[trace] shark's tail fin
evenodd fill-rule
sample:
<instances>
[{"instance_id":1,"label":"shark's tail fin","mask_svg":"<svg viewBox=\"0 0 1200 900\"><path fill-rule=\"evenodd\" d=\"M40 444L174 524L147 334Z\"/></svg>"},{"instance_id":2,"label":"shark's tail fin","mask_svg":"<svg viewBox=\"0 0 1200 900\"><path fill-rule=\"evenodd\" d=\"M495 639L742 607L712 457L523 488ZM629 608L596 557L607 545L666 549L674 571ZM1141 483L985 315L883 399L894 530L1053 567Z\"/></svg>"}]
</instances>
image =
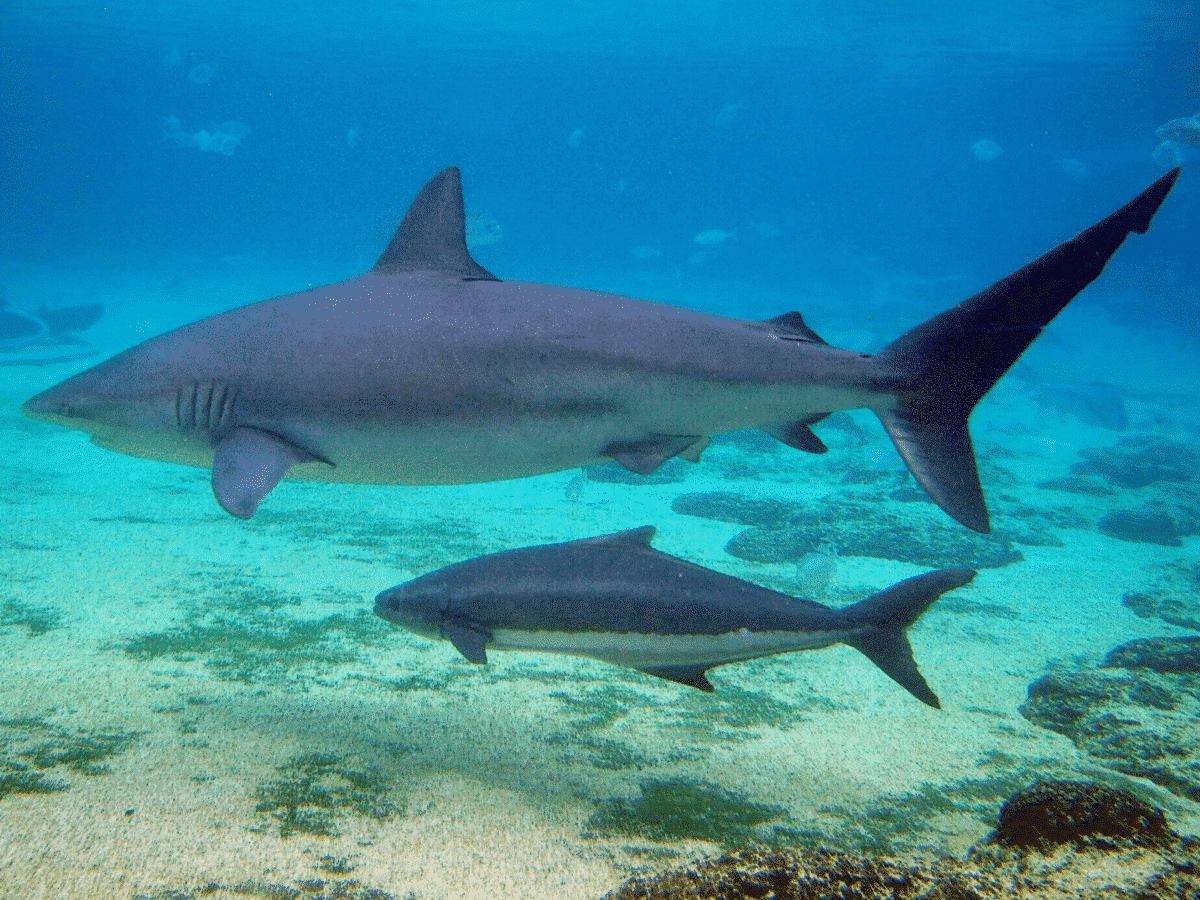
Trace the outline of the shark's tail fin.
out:
<instances>
[{"instance_id":1,"label":"shark's tail fin","mask_svg":"<svg viewBox=\"0 0 1200 900\"><path fill-rule=\"evenodd\" d=\"M931 572L906 580L841 611L855 635L845 641L868 657L886 674L919 700L935 708L940 708L940 702L917 668L905 630L922 615L927 608L943 594L966 584L976 576L972 569L956 568Z\"/></svg>"},{"instance_id":2,"label":"shark's tail fin","mask_svg":"<svg viewBox=\"0 0 1200 900\"><path fill-rule=\"evenodd\" d=\"M1178 168L1166 174L1129 203L1094 226L978 294L907 332L874 358L888 370L885 379L896 378L900 385L894 405L877 413L907 465L935 502L960 523L983 534L991 530L966 422L974 407L1065 305L1092 282L1131 232L1144 234L1179 174Z\"/></svg>"}]
</instances>

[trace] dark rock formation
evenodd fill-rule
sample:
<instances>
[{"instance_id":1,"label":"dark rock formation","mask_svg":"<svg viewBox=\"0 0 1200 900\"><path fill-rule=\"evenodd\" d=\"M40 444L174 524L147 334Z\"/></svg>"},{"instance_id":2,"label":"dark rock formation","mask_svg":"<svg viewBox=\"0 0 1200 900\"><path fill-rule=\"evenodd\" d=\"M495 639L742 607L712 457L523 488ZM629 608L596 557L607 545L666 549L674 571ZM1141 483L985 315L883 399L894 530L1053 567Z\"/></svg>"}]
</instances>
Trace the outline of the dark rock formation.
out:
<instances>
[{"instance_id":1,"label":"dark rock formation","mask_svg":"<svg viewBox=\"0 0 1200 900\"><path fill-rule=\"evenodd\" d=\"M672 502L672 510L680 514L741 525L778 529L786 528L794 520L805 515L806 509L802 504L782 500L754 498L731 492L702 492L680 495Z\"/></svg>"},{"instance_id":2,"label":"dark rock formation","mask_svg":"<svg viewBox=\"0 0 1200 900\"><path fill-rule=\"evenodd\" d=\"M839 496L811 506L779 500L752 498L726 491L680 495L671 506L678 513L750 526L732 539L725 548L731 555L758 563L792 563L821 544L832 546L839 555L890 559L928 567L966 566L984 568L1004 566L1025 559L1013 544L1056 545L1057 538L1033 526L1021 526L1010 520L993 535L979 535L957 526L932 505L907 511L902 517L880 509L878 497Z\"/></svg>"},{"instance_id":3,"label":"dark rock formation","mask_svg":"<svg viewBox=\"0 0 1200 900\"><path fill-rule=\"evenodd\" d=\"M1200 454L1187 445L1175 443L1150 435L1136 435L1122 438L1115 447L1081 449L1078 454L1085 460L1072 466L1072 473L1079 475L1100 475L1117 488L1139 488L1158 483L1186 483L1194 481L1200 468Z\"/></svg>"},{"instance_id":4,"label":"dark rock formation","mask_svg":"<svg viewBox=\"0 0 1200 900\"><path fill-rule=\"evenodd\" d=\"M1040 781L1009 798L1002 806L999 827L989 839L990 843L1020 850L1035 850L1049 854L1059 847L1069 845L1079 849L1089 846L1111 849L1143 847L1158 849L1168 848L1179 841L1179 836L1169 827L1165 816L1160 810L1129 794L1097 784L1068 781Z\"/></svg>"},{"instance_id":5,"label":"dark rock formation","mask_svg":"<svg viewBox=\"0 0 1200 900\"><path fill-rule=\"evenodd\" d=\"M877 858L827 850L786 850L746 849L657 875L634 878L606 896L606 900L898 900L987 900L1037 898L1096 900L1097 871L1104 874L1104 900L1193 900L1200 895L1200 843L1171 831L1162 812L1128 794L1093 784L1070 782L1041 782L1019 792L1003 805L1000 828L965 859L946 858L935 862Z\"/></svg>"},{"instance_id":6,"label":"dark rock formation","mask_svg":"<svg viewBox=\"0 0 1200 900\"><path fill-rule=\"evenodd\" d=\"M1196 670L1200 652L1200 638L1158 638L1133 641L1113 650L1102 667L1079 672L1049 674L1030 686L1027 700L1019 710L1031 722L1070 737L1080 748L1116 771L1149 779L1179 795L1200 802L1200 671Z\"/></svg>"},{"instance_id":7,"label":"dark rock formation","mask_svg":"<svg viewBox=\"0 0 1200 900\"><path fill-rule=\"evenodd\" d=\"M1125 593L1122 602L1139 616L1145 618L1156 617L1177 626L1200 630L1200 563L1179 559L1166 564L1157 580L1147 590Z\"/></svg>"},{"instance_id":8,"label":"dark rock formation","mask_svg":"<svg viewBox=\"0 0 1200 900\"><path fill-rule=\"evenodd\" d=\"M1097 528L1102 534L1129 542L1149 543L1165 546L1181 547L1182 543L1180 530L1174 519L1163 511L1149 507L1136 510L1114 510L1104 515L1098 523Z\"/></svg>"}]
</instances>

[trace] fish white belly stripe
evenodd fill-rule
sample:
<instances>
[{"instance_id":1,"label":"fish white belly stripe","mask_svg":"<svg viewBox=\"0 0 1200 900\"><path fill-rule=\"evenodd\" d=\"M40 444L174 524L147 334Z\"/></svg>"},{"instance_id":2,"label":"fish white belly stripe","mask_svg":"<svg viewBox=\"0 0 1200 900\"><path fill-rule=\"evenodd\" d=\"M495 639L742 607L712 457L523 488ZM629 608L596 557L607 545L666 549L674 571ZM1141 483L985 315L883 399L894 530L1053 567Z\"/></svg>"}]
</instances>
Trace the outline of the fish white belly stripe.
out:
<instances>
[{"instance_id":1,"label":"fish white belly stripe","mask_svg":"<svg viewBox=\"0 0 1200 900\"><path fill-rule=\"evenodd\" d=\"M488 650L522 650L582 655L633 668L706 663L714 665L773 654L824 647L840 642L847 632L751 632L743 630L721 634L673 635L603 632L566 632L495 629Z\"/></svg>"}]
</instances>

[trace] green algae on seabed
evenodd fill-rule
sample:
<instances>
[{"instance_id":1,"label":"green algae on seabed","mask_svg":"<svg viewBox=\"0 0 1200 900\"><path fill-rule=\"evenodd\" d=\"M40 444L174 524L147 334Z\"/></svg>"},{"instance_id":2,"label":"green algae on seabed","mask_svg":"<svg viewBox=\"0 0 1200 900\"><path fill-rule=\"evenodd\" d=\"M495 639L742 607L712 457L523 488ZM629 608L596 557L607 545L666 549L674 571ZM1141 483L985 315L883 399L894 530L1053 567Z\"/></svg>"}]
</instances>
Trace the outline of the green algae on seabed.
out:
<instances>
[{"instance_id":1,"label":"green algae on seabed","mask_svg":"<svg viewBox=\"0 0 1200 900\"><path fill-rule=\"evenodd\" d=\"M60 768L88 776L108 775L110 770L104 762L127 749L140 734L136 732L118 732L70 731L39 720L25 719L0 720L0 797L18 793L49 793L67 790L70 784L61 780L48 778L45 773Z\"/></svg>"},{"instance_id":2,"label":"green algae on seabed","mask_svg":"<svg viewBox=\"0 0 1200 900\"><path fill-rule=\"evenodd\" d=\"M283 777L258 786L254 794L256 813L265 814L279 823L280 836L286 838L298 833L326 836L339 835L336 825L339 818L348 814L382 821L403 813L403 807L387 800L392 785L375 769L358 770L347 768L343 758L331 754L311 753L295 757L277 768ZM265 824L254 831L263 831Z\"/></svg>"},{"instance_id":3,"label":"green algae on seabed","mask_svg":"<svg viewBox=\"0 0 1200 900\"><path fill-rule=\"evenodd\" d=\"M5 600L0 605L0 628L13 627L22 627L26 629L30 638L43 635L62 624L63 617L61 612L53 608L36 606L15 600Z\"/></svg>"},{"instance_id":4,"label":"green algae on seabed","mask_svg":"<svg viewBox=\"0 0 1200 900\"><path fill-rule=\"evenodd\" d=\"M213 882L199 887L185 888L162 888L150 893L135 893L132 900L245 900L249 898L253 900L418 900L412 891L402 898L382 890L366 887L356 880L327 881L322 879L298 880L291 885L246 881L228 885Z\"/></svg>"},{"instance_id":5,"label":"green algae on seabed","mask_svg":"<svg viewBox=\"0 0 1200 900\"><path fill-rule=\"evenodd\" d=\"M641 782L641 795L636 798L616 798L602 801L587 822L587 827L592 835L617 835L646 841L663 842L686 840L704 841L726 848L774 842L774 831L766 828L767 824L788 815L784 807L750 801L745 795L702 781L649 779Z\"/></svg>"},{"instance_id":6,"label":"green algae on seabed","mask_svg":"<svg viewBox=\"0 0 1200 900\"><path fill-rule=\"evenodd\" d=\"M383 642L387 632L370 612L360 609L353 614L333 613L320 618L296 618L280 612L285 607L299 607L305 602L360 606L361 597L329 590L310 597L287 594L240 574L206 582L205 591L189 591L194 598L185 603L183 623L162 632L139 635L120 642L114 646L137 659L153 660L165 657L180 661L198 660L223 680L246 683L296 681L359 659L365 645Z\"/></svg>"}]
</instances>

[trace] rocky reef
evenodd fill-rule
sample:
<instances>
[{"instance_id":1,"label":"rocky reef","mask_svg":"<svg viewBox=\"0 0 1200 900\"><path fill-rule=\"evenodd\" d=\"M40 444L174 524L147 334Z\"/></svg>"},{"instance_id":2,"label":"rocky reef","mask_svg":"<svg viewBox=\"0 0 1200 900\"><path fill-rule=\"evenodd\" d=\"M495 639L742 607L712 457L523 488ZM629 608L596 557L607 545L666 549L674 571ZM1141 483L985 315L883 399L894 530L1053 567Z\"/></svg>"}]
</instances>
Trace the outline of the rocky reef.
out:
<instances>
[{"instance_id":1,"label":"rocky reef","mask_svg":"<svg viewBox=\"0 0 1200 900\"><path fill-rule=\"evenodd\" d=\"M1061 546L1061 542L1049 532L1004 516L993 535L979 535L958 526L911 488L901 485L890 492L889 497L912 505L901 515L880 508L878 496L854 493L834 496L812 505L767 498L754 498L730 492L709 492L682 494L671 505L676 513L749 526L730 540L725 550L738 558L761 563L784 563L796 561L820 545L832 547L838 555L883 558L926 567L970 566L976 568L1002 567L1025 559L1016 544Z\"/></svg>"},{"instance_id":2,"label":"rocky reef","mask_svg":"<svg viewBox=\"0 0 1200 900\"><path fill-rule=\"evenodd\" d=\"M999 813L999 828L965 857L928 860L879 858L829 850L745 849L661 874L634 878L606 896L605 900L873 900L995 900L999 898L1035 898L1039 900L1188 900L1200 896L1200 841L1174 833L1161 811L1130 794L1096 784L1067 781L1040 781L1008 798Z\"/></svg>"},{"instance_id":3,"label":"rocky reef","mask_svg":"<svg viewBox=\"0 0 1200 900\"><path fill-rule=\"evenodd\" d=\"M1068 736L1081 749L1106 766L1123 773L1148 779L1181 796L1200 802L1200 637L1139 639L1113 649L1101 667L1046 675L1030 686L1028 700L1019 709L1033 723Z\"/></svg>"},{"instance_id":4,"label":"rocky reef","mask_svg":"<svg viewBox=\"0 0 1200 900\"><path fill-rule=\"evenodd\" d=\"M1200 563L1184 559L1178 559L1164 565L1158 577L1143 590L1125 592L1122 603L1139 616L1145 618L1159 618L1171 624L1200 631Z\"/></svg>"}]
</instances>

